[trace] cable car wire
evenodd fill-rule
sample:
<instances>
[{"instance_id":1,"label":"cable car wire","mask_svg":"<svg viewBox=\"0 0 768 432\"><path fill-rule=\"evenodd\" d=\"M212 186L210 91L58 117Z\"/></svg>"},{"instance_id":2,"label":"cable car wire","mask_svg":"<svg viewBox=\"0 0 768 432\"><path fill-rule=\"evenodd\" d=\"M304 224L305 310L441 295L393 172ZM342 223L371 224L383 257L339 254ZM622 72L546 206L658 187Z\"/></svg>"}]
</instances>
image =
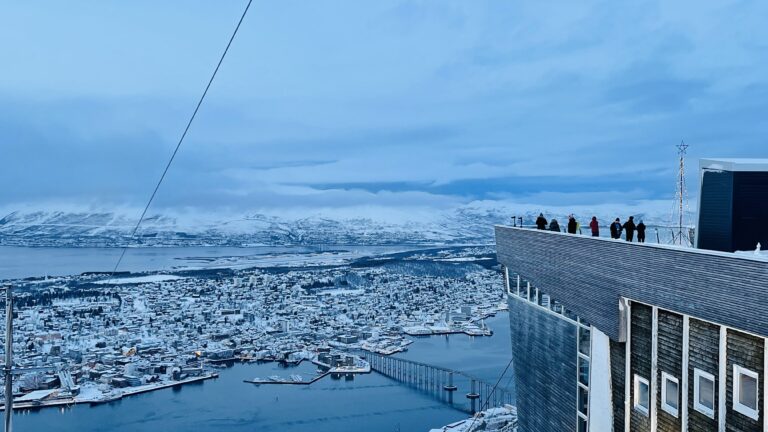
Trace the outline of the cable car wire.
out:
<instances>
[{"instance_id":1,"label":"cable car wire","mask_svg":"<svg viewBox=\"0 0 768 432\"><path fill-rule=\"evenodd\" d=\"M201 96L178 141L176 146L161 175L155 186L153 191L143 210L139 219L132 231L129 240L133 240L148 210L153 201L177 154L213 82L233 42L250 7L253 0L249 0L221 56ZM129 246L124 246L118 259L112 271L109 279L112 279L123 259Z\"/></svg>"}]
</instances>

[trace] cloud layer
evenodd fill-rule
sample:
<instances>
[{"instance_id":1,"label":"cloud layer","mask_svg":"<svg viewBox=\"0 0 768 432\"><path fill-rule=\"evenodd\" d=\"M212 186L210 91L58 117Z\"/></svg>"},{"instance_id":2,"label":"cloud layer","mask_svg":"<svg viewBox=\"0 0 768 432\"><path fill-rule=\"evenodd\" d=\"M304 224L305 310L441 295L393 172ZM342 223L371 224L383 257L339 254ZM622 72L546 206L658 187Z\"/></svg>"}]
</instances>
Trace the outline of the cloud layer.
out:
<instances>
[{"instance_id":1,"label":"cloud layer","mask_svg":"<svg viewBox=\"0 0 768 432\"><path fill-rule=\"evenodd\" d=\"M256 3L251 11L155 203L155 209L189 208L289 212L328 208L448 208L479 200L513 201L555 206L638 202L671 198L674 190L675 146L683 138L689 145L692 172L698 157L765 157L768 103L768 3L732 1L620 4L613 2L413 2L283 2ZM2 207L73 204L106 208L141 205L148 197L240 12L243 2L136 2L125 3L55 2L9 4L0 20L0 57L0 147L2 154L0 201Z\"/></svg>"}]
</instances>

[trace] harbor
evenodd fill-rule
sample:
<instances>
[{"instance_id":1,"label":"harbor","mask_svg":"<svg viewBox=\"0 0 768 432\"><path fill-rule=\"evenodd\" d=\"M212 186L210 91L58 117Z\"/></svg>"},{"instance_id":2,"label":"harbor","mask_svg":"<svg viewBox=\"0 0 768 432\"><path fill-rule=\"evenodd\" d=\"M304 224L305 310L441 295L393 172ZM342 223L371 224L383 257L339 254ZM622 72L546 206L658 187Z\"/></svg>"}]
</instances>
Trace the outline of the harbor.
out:
<instances>
[{"instance_id":1,"label":"harbor","mask_svg":"<svg viewBox=\"0 0 768 432\"><path fill-rule=\"evenodd\" d=\"M71 406L77 404L84 404L97 405L117 401L123 398L173 387L179 387L185 385L218 378L219 373L207 373L200 376L192 377L176 381L149 384L133 388L126 389L122 391L115 391L106 394L91 392L76 396L64 397L58 397L58 391L38 391L18 398L14 401L13 410L24 410L66 406ZM3 403L0 407L0 411L5 411L6 407Z\"/></svg>"},{"instance_id":2,"label":"harbor","mask_svg":"<svg viewBox=\"0 0 768 432\"><path fill-rule=\"evenodd\" d=\"M145 393L110 403L91 406L80 404L53 409L21 410L13 420L22 430L55 430L63 432L98 432L106 429L117 432L131 432L138 429L175 431L196 430L214 430L230 432L249 432L255 429L300 432L310 429L316 432L336 432L340 430L352 430L360 425L361 418L375 416L377 422L366 425L368 432L390 432L394 430L425 431L442 424L449 424L467 418L467 399L457 397L455 407L432 395L375 372L355 375L354 380L325 378L308 385L256 385L243 382L258 377L301 375L307 378L316 376L318 366L307 360L298 365L286 367L277 362L235 362L220 370L218 379ZM487 319L486 324L495 331L493 337L473 338L462 334L416 338L407 351L396 355L453 369L460 369L487 381L497 379L509 359L509 322L507 313L500 313L495 317ZM361 400L375 400L376 404L360 404ZM328 416L328 412L343 412L343 415ZM120 410L122 416L113 416L114 410Z\"/></svg>"}]
</instances>

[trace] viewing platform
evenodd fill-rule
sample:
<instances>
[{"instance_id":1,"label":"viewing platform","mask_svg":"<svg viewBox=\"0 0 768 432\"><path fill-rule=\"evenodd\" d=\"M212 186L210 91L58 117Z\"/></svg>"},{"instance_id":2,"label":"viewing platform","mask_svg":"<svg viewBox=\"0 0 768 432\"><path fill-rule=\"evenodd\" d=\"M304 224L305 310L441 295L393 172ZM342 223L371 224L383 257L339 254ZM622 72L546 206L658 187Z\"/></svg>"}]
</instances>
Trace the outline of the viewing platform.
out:
<instances>
[{"instance_id":1,"label":"viewing platform","mask_svg":"<svg viewBox=\"0 0 768 432\"><path fill-rule=\"evenodd\" d=\"M618 240L507 226L496 226L497 254L499 262L555 299L561 302L574 313L598 327L614 340L619 340L621 323L619 304L621 298L637 301L696 316L721 324L738 327L768 338L768 315L762 313L762 305L768 304L768 262L764 257L748 253L733 253L648 243L634 243Z\"/></svg>"}]
</instances>

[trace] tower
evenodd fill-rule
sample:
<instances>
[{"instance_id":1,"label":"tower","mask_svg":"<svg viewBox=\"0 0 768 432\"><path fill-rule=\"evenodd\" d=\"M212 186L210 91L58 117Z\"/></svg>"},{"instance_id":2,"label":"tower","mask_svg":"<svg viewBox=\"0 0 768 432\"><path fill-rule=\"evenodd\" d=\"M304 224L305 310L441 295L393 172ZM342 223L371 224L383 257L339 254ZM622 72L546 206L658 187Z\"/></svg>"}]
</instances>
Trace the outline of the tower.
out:
<instances>
[{"instance_id":1,"label":"tower","mask_svg":"<svg viewBox=\"0 0 768 432\"><path fill-rule=\"evenodd\" d=\"M677 145L679 162L676 188L672 218L673 225L672 232L672 244L681 245L692 246L692 237L689 232L686 215L689 211L688 194L685 176L685 157L689 146L681 140L681 144Z\"/></svg>"}]
</instances>

